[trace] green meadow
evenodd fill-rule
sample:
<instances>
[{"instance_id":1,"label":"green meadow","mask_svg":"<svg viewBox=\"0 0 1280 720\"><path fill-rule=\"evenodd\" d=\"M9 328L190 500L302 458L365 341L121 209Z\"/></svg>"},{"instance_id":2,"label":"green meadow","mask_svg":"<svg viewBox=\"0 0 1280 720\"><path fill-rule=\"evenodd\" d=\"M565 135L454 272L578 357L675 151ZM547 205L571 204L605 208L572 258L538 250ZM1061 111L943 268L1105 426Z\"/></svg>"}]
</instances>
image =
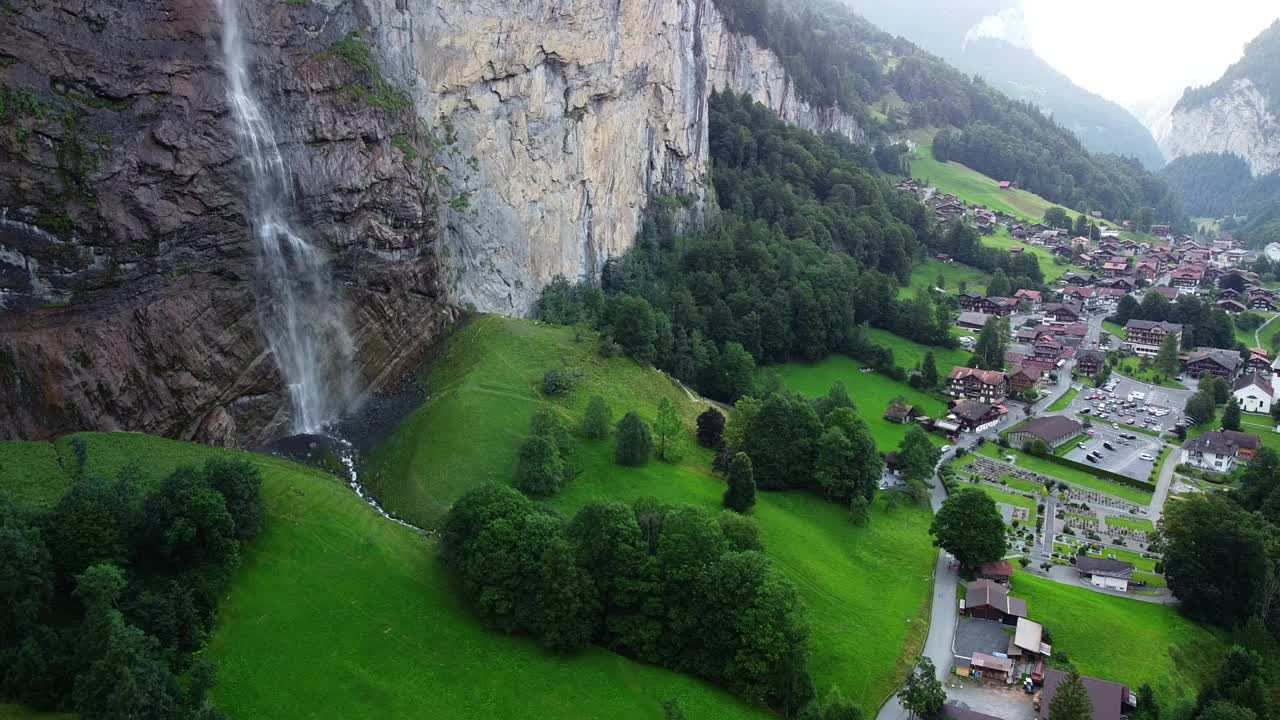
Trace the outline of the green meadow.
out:
<instances>
[{"instance_id":1,"label":"green meadow","mask_svg":"<svg viewBox=\"0 0 1280 720\"><path fill-rule=\"evenodd\" d=\"M388 509L427 527L435 527L451 503L468 489L486 482L510 482L517 452L535 410L550 403L575 425L593 394L607 398L616 419L631 409L651 421L663 396L678 404L688 430L681 449L683 460L668 464L654 460L640 469L619 466L614 463L612 441L580 442L573 462L580 472L550 504L567 514L596 498L629 499L646 496L718 510L725 485L710 471L711 452L695 446L692 435L694 420L708 405L693 401L667 377L624 358L599 358L595 336L564 327L488 316L471 319L451 334L426 380L429 397L372 456L367 477ZM904 675L927 635L929 597L935 553L927 532L931 517L927 508L878 502L867 527L855 527L844 508L805 493L760 493L754 512L770 557L796 583L805 602L813 633L811 667L819 689L836 684L868 713L874 713ZM539 390L545 370L563 365L573 368L581 378L570 395L549 400ZM848 388L875 428L890 425L880 418L885 407L862 392L869 381ZM690 717L715 717L687 711Z\"/></svg>"},{"instance_id":2,"label":"green meadow","mask_svg":"<svg viewBox=\"0 0 1280 720\"><path fill-rule=\"evenodd\" d=\"M898 298L911 297L922 291L928 291L937 286L937 280L940 275L944 281L943 289L946 293L954 295L959 293L961 282L965 283L967 291L984 293L991 278L990 274L977 268L957 262L944 263L931 257L917 262L913 266L909 284L899 289Z\"/></svg>"},{"instance_id":3,"label":"green meadow","mask_svg":"<svg viewBox=\"0 0 1280 720\"><path fill-rule=\"evenodd\" d=\"M1164 707L1171 708L1175 700L1194 700L1196 691L1216 669L1225 645L1217 634L1184 618L1174 608L1100 593L1085 588L1066 585L1019 571L1012 580L1013 593L1027 600L1029 616L1052 633L1054 658L1066 656L1081 673L1125 684L1133 689L1150 682Z\"/></svg>"},{"instance_id":4,"label":"green meadow","mask_svg":"<svg viewBox=\"0 0 1280 720\"><path fill-rule=\"evenodd\" d=\"M412 530L385 520L335 477L286 461L133 434L80 434L88 444L90 471L109 475L130 462L139 466L153 483L178 466L225 454L248 458L261 468L268 519L263 534L245 551L219 611L218 625L206 652L219 666L214 700L234 718L423 717L469 720L479 717L618 718L645 720L660 715L662 701L675 697L690 716L762 719L772 716L700 681L597 649L569 657L547 652L534 643L487 630L461 605L436 554L435 542ZM0 475L5 494L24 507L38 507L70 486L69 474L48 464L32 473L17 473L15 464L4 463ZM0 718L58 718L0 706ZM68 437L49 447L71 467ZM0 443L0 456L9 459L15 447L29 444Z\"/></svg>"}]
</instances>

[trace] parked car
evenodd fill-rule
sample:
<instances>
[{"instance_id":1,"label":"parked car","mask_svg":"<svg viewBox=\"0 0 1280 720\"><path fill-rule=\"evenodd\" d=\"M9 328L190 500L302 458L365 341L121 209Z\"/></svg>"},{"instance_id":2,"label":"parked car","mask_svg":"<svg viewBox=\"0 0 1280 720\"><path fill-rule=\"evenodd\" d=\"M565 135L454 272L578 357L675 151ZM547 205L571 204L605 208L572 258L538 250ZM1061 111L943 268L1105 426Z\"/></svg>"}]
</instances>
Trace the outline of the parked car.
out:
<instances>
[{"instance_id":1,"label":"parked car","mask_svg":"<svg viewBox=\"0 0 1280 720\"><path fill-rule=\"evenodd\" d=\"M1087 449L1087 445L1086 444L1082 442L1083 443L1078 443L1078 448L1081 449Z\"/></svg>"},{"instance_id":2,"label":"parked car","mask_svg":"<svg viewBox=\"0 0 1280 720\"><path fill-rule=\"evenodd\" d=\"M1092 455L1088 455L1087 458L1088 461L1095 464L1098 462L1098 458Z\"/></svg>"},{"instance_id":3,"label":"parked car","mask_svg":"<svg viewBox=\"0 0 1280 720\"><path fill-rule=\"evenodd\" d=\"M1155 457L1149 453L1144 453L1140 455L1140 459L1147 461L1154 461Z\"/></svg>"},{"instance_id":4,"label":"parked car","mask_svg":"<svg viewBox=\"0 0 1280 720\"><path fill-rule=\"evenodd\" d=\"M1106 449L1110 451L1114 451L1117 449L1109 442L1104 441L1103 446Z\"/></svg>"}]
</instances>

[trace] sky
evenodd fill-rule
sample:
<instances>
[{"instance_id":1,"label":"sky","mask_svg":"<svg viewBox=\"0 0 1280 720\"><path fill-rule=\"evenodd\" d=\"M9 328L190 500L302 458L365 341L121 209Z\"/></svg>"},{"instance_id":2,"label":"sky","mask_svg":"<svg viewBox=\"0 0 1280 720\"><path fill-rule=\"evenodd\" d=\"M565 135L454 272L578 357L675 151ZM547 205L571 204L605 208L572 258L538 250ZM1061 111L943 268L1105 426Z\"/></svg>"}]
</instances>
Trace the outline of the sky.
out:
<instances>
[{"instance_id":1,"label":"sky","mask_svg":"<svg viewBox=\"0 0 1280 720\"><path fill-rule=\"evenodd\" d=\"M1275 0L1021 0L1021 8L985 19L971 34L1002 36L1015 43L1026 45L1080 86L1130 108L1155 98L1177 94L1188 85L1205 85L1217 79L1228 66L1242 55L1244 45L1280 16L1280 3Z\"/></svg>"}]
</instances>

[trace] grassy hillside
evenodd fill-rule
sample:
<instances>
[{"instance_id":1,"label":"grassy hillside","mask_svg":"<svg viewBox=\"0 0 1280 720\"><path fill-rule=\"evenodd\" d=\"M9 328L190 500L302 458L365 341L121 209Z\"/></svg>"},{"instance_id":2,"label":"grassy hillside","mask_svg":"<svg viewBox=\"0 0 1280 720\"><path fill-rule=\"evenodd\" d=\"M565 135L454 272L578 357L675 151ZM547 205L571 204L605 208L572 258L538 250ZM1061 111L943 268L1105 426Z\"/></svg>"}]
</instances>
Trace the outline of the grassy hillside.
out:
<instances>
[{"instance_id":1,"label":"grassy hillside","mask_svg":"<svg viewBox=\"0 0 1280 720\"><path fill-rule=\"evenodd\" d=\"M939 162L934 158L931 145L922 145L917 148L910 161L911 176L937 188L941 192L954 194L967 203L983 205L991 209L1037 222L1043 218L1045 211L1056 205L1036 194L1019 189L1001 190L996 180L956 162ZM1074 217L1079 214L1068 210L1068 214Z\"/></svg>"},{"instance_id":2,"label":"grassy hillside","mask_svg":"<svg viewBox=\"0 0 1280 720\"><path fill-rule=\"evenodd\" d=\"M862 372L862 365L846 356L832 356L815 364L790 363L776 368L784 383L789 389L811 397L823 396L837 380L844 382L861 415L867 422L880 450L886 452L895 449L901 442L910 426L891 423L883 418L883 414L893 399L902 396L926 415L938 418L945 410L945 404L938 398L926 394L874 372ZM942 439L930 435L937 444L942 444Z\"/></svg>"},{"instance_id":3,"label":"grassy hillside","mask_svg":"<svg viewBox=\"0 0 1280 720\"><path fill-rule=\"evenodd\" d=\"M944 290L949 294L958 294L961 281L967 284L967 291L984 293L991 278L990 274L977 268L960 263L944 263L932 258L914 263L909 284L899 289L898 298L914 297L919 292L936 287L937 278L942 275L945 285Z\"/></svg>"},{"instance_id":4,"label":"grassy hillside","mask_svg":"<svg viewBox=\"0 0 1280 720\"><path fill-rule=\"evenodd\" d=\"M1148 682L1155 688L1162 704L1169 708L1175 699L1194 699L1195 691L1216 668L1223 646L1221 639L1212 632L1189 621L1169 607L1099 593L1083 588L1068 586L1024 573L1018 573L1013 580L1013 594L1027 599L1029 616L1052 633L1054 658L1061 658L1065 653L1081 673L1126 684L1133 688Z\"/></svg>"},{"instance_id":5,"label":"grassy hillside","mask_svg":"<svg viewBox=\"0 0 1280 720\"><path fill-rule=\"evenodd\" d=\"M925 355L933 351L940 376L945 377L953 367L967 365L973 353L960 348L952 349L925 345L902 337L881 329L873 328L868 331L868 337L877 344L890 348L894 354L895 364L908 370L922 365Z\"/></svg>"},{"instance_id":6,"label":"grassy hillside","mask_svg":"<svg viewBox=\"0 0 1280 720\"><path fill-rule=\"evenodd\" d=\"M614 465L612 442L582 442L574 462L582 471L552 503L567 514L598 496L623 499L645 496L719 509L724 484L709 471L710 453L692 444L693 420L707 406L695 403L666 377L623 358L600 359L593 336L576 340L573 329L495 317L475 318L454 332L427 380L430 397L375 454L372 462L379 495L393 512L429 525L437 523L448 505L468 488L485 481L510 481L517 449L535 409L546 402L538 387L546 369L565 363L581 372L582 380L571 395L553 403L576 423L593 394L607 397L617 418L630 409L652 420L659 398L670 397L682 410L689 433L684 445L685 459L677 464L652 463L639 469ZM926 534L930 518L927 509L902 507L891 511L878 504L868 527L853 527L844 509L805 493L760 493L755 511L770 555L801 590L813 631L812 667L819 689L837 684L868 713L874 712L920 649L927 630L928 596L935 553ZM714 717L689 711L689 717Z\"/></svg>"},{"instance_id":7,"label":"grassy hillside","mask_svg":"<svg viewBox=\"0 0 1280 720\"><path fill-rule=\"evenodd\" d=\"M268 520L265 529L246 554L220 610L218 628L206 650L220 666L215 701L235 718L420 717L465 720L484 717L597 718L647 720L659 716L664 699L677 697L690 717L767 718L769 714L696 680L596 649L570 658L547 653L533 643L485 630L459 602L435 553L435 543L416 532L384 520L334 477L284 461L246 454L262 469ZM182 463L197 463L226 451L133 434L85 434L92 470L109 474L132 460L154 481ZM48 463L21 482L12 459L30 451L29 444L0 443L0 481L6 495L31 508L70 485L67 473ZM41 718L19 709L0 706L0 718ZM69 467L69 440L56 444Z\"/></svg>"}]
</instances>

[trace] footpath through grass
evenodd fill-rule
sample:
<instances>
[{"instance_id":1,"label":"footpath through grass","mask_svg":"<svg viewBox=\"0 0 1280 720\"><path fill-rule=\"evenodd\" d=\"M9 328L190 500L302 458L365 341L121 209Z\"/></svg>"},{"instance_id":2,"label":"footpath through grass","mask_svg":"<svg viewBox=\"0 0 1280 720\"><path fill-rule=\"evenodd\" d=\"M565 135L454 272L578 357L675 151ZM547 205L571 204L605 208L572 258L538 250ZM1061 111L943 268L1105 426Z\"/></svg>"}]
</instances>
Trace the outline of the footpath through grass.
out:
<instances>
[{"instance_id":1,"label":"footpath through grass","mask_svg":"<svg viewBox=\"0 0 1280 720\"><path fill-rule=\"evenodd\" d=\"M1217 668L1224 646L1219 635L1186 619L1170 607L1094 592L1084 588L1064 585L1023 572L1017 572L1012 583L1014 594L1027 600L1029 615L1052 633L1054 658L1068 657L1081 673L1125 684L1134 689L1147 682L1156 689L1162 705L1168 710L1179 700L1193 700L1197 691Z\"/></svg>"},{"instance_id":2,"label":"footpath through grass","mask_svg":"<svg viewBox=\"0 0 1280 720\"><path fill-rule=\"evenodd\" d=\"M111 475L128 462L136 462L153 483L178 466L221 455L245 456L261 467L267 520L264 532L245 552L219 610L218 625L206 652L219 666L214 700L234 718L409 717L468 720L480 717L599 718L645 720L660 716L663 700L676 697L689 716L763 720L772 716L700 681L597 649L568 657L546 652L535 643L484 629L460 603L431 541L414 531L385 520L334 477L285 461L132 434L86 434L91 471ZM5 493L27 507L39 505L43 496L60 494L70 485L68 474L46 469L32 476L32 492L19 496L6 469ZM0 710L0 719L48 717ZM14 443L1 443L0 457L10 458Z\"/></svg>"},{"instance_id":3,"label":"footpath through grass","mask_svg":"<svg viewBox=\"0 0 1280 720\"><path fill-rule=\"evenodd\" d=\"M476 484L511 481L517 450L536 408L551 403L571 425L577 425L592 394L606 397L617 419L630 409L652 422L660 397L674 401L685 420L684 459L672 465L653 460L642 468L626 468L614 464L612 440L580 443L573 462L581 471L550 504L567 515L594 498L626 500L646 496L719 510L724 483L710 471L711 453L693 443L694 417L708 406L693 402L666 377L623 358L600 359L593 335L577 341L573 329L489 316L471 319L450 336L427 381L430 397L374 454L369 468L378 496L392 512L433 527L456 498ZM812 670L819 689L839 685L846 696L872 714L897 684L923 646L928 624L928 603L936 554L927 532L932 517L927 508L903 506L890 511L879 501L866 528L853 526L846 509L807 493L759 493L755 513L770 558L798 585L812 630ZM880 417L896 385L877 374L849 384L850 393L880 438L889 424ZM550 401L539 390L544 371L565 362L583 377L571 395ZM607 711L577 711L577 717L611 717ZM691 717L719 717L715 712L685 711ZM513 715L542 718L554 714L524 711ZM941 409L941 402L925 397L917 401ZM832 358L846 372L853 361ZM825 394L832 381L815 382ZM570 702L559 716L575 713ZM853 370L845 380L865 377ZM602 678L587 678L585 682L608 682Z\"/></svg>"},{"instance_id":4,"label":"footpath through grass","mask_svg":"<svg viewBox=\"0 0 1280 720\"><path fill-rule=\"evenodd\" d=\"M884 420L883 414L894 398L901 396L916 407L921 414L939 418L947 408L940 398L929 395L875 372L862 372L862 365L846 356L837 355L813 364L790 363L776 368L787 388L810 397L824 396L837 380L844 382L861 415L866 421L882 453L896 449L911 426L900 425ZM943 445L943 439L930 434L936 445Z\"/></svg>"}]
</instances>

